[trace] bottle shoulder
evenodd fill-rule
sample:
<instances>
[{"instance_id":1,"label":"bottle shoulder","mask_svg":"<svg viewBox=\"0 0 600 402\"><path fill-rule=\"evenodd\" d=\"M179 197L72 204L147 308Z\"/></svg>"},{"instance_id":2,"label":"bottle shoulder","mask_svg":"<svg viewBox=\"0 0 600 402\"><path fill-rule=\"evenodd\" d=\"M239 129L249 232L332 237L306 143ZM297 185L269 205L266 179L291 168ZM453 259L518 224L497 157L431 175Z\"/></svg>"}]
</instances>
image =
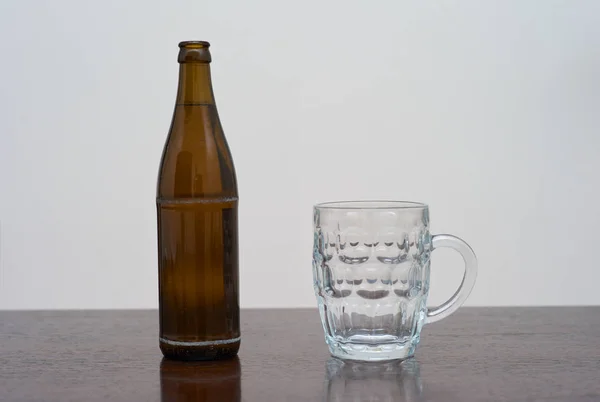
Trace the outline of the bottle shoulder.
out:
<instances>
[{"instance_id":1,"label":"bottle shoulder","mask_svg":"<svg viewBox=\"0 0 600 402\"><path fill-rule=\"evenodd\" d=\"M157 197L170 199L205 198L238 198L237 180L233 158L219 119L215 105L177 105L164 147L160 165L157 186Z\"/></svg>"}]
</instances>

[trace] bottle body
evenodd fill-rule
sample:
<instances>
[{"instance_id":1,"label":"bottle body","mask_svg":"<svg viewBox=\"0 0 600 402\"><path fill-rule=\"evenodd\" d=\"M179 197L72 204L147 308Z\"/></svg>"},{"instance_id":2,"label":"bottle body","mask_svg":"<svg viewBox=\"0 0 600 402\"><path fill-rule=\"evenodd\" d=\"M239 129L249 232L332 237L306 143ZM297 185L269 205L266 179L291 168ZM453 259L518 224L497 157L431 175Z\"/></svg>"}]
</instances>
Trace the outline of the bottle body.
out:
<instances>
[{"instance_id":1,"label":"bottle body","mask_svg":"<svg viewBox=\"0 0 600 402\"><path fill-rule=\"evenodd\" d=\"M180 65L179 87L173 119L161 160L157 188L158 265L159 269L159 338L161 351L165 357L177 360L213 360L236 355L240 345L239 302L238 214L238 197L236 175L231 154L220 123L211 87L208 46L205 42L182 42L179 59Z\"/></svg>"}]
</instances>

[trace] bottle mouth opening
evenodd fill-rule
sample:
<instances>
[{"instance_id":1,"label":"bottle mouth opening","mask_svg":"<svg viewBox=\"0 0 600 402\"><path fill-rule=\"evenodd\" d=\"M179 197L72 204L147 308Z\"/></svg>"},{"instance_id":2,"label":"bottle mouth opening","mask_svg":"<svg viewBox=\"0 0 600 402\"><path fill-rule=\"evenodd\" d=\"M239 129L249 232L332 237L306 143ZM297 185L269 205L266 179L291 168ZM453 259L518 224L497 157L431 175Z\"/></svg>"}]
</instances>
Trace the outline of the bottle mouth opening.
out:
<instances>
[{"instance_id":1,"label":"bottle mouth opening","mask_svg":"<svg viewBox=\"0 0 600 402\"><path fill-rule=\"evenodd\" d=\"M206 41L183 41L179 43L179 47L183 49L183 48L188 49L206 49L210 47L210 43Z\"/></svg>"},{"instance_id":2,"label":"bottle mouth opening","mask_svg":"<svg viewBox=\"0 0 600 402\"><path fill-rule=\"evenodd\" d=\"M179 49L178 61L180 63L211 63L211 56L209 48L210 45L209 42L203 41L183 41L179 43Z\"/></svg>"}]
</instances>

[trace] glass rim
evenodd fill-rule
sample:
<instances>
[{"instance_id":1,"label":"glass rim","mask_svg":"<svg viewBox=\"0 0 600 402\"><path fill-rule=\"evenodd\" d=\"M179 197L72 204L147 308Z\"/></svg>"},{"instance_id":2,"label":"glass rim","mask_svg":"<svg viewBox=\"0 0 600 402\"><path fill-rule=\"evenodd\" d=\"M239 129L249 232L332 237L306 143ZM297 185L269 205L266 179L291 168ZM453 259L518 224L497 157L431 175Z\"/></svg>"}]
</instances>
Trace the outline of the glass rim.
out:
<instances>
[{"instance_id":1,"label":"glass rim","mask_svg":"<svg viewBox=\"0 0 600 402\"><path fill-rule=\"evenodd\" d=\"M330 201L318 203L314 205L314 209L347 210L406 210L427 209L428 205L424 203L415 201L393 200L347 200L343 201Z\"/></svg>"}]
</instances>

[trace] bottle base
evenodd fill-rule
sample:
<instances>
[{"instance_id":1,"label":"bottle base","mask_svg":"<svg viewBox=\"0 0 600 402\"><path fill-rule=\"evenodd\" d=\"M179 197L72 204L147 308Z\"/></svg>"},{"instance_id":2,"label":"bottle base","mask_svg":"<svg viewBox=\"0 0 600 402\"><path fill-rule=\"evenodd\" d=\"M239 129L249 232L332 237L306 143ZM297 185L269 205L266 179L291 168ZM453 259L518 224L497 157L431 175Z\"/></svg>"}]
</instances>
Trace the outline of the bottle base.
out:
<instances>
[{"instance_id":1,"label":"bottle base","mask_svg":"<svg viewBox=\"0 0 600 402\"><path fill-rule=\"evenodd\" d=\"M164 357L171 360L188 361L219 360L231 358L237 355L240 347L240 338L229 341L201 342L177 342L160 338L159 342L161 351Z\"/></svg>"}]
</instances>

